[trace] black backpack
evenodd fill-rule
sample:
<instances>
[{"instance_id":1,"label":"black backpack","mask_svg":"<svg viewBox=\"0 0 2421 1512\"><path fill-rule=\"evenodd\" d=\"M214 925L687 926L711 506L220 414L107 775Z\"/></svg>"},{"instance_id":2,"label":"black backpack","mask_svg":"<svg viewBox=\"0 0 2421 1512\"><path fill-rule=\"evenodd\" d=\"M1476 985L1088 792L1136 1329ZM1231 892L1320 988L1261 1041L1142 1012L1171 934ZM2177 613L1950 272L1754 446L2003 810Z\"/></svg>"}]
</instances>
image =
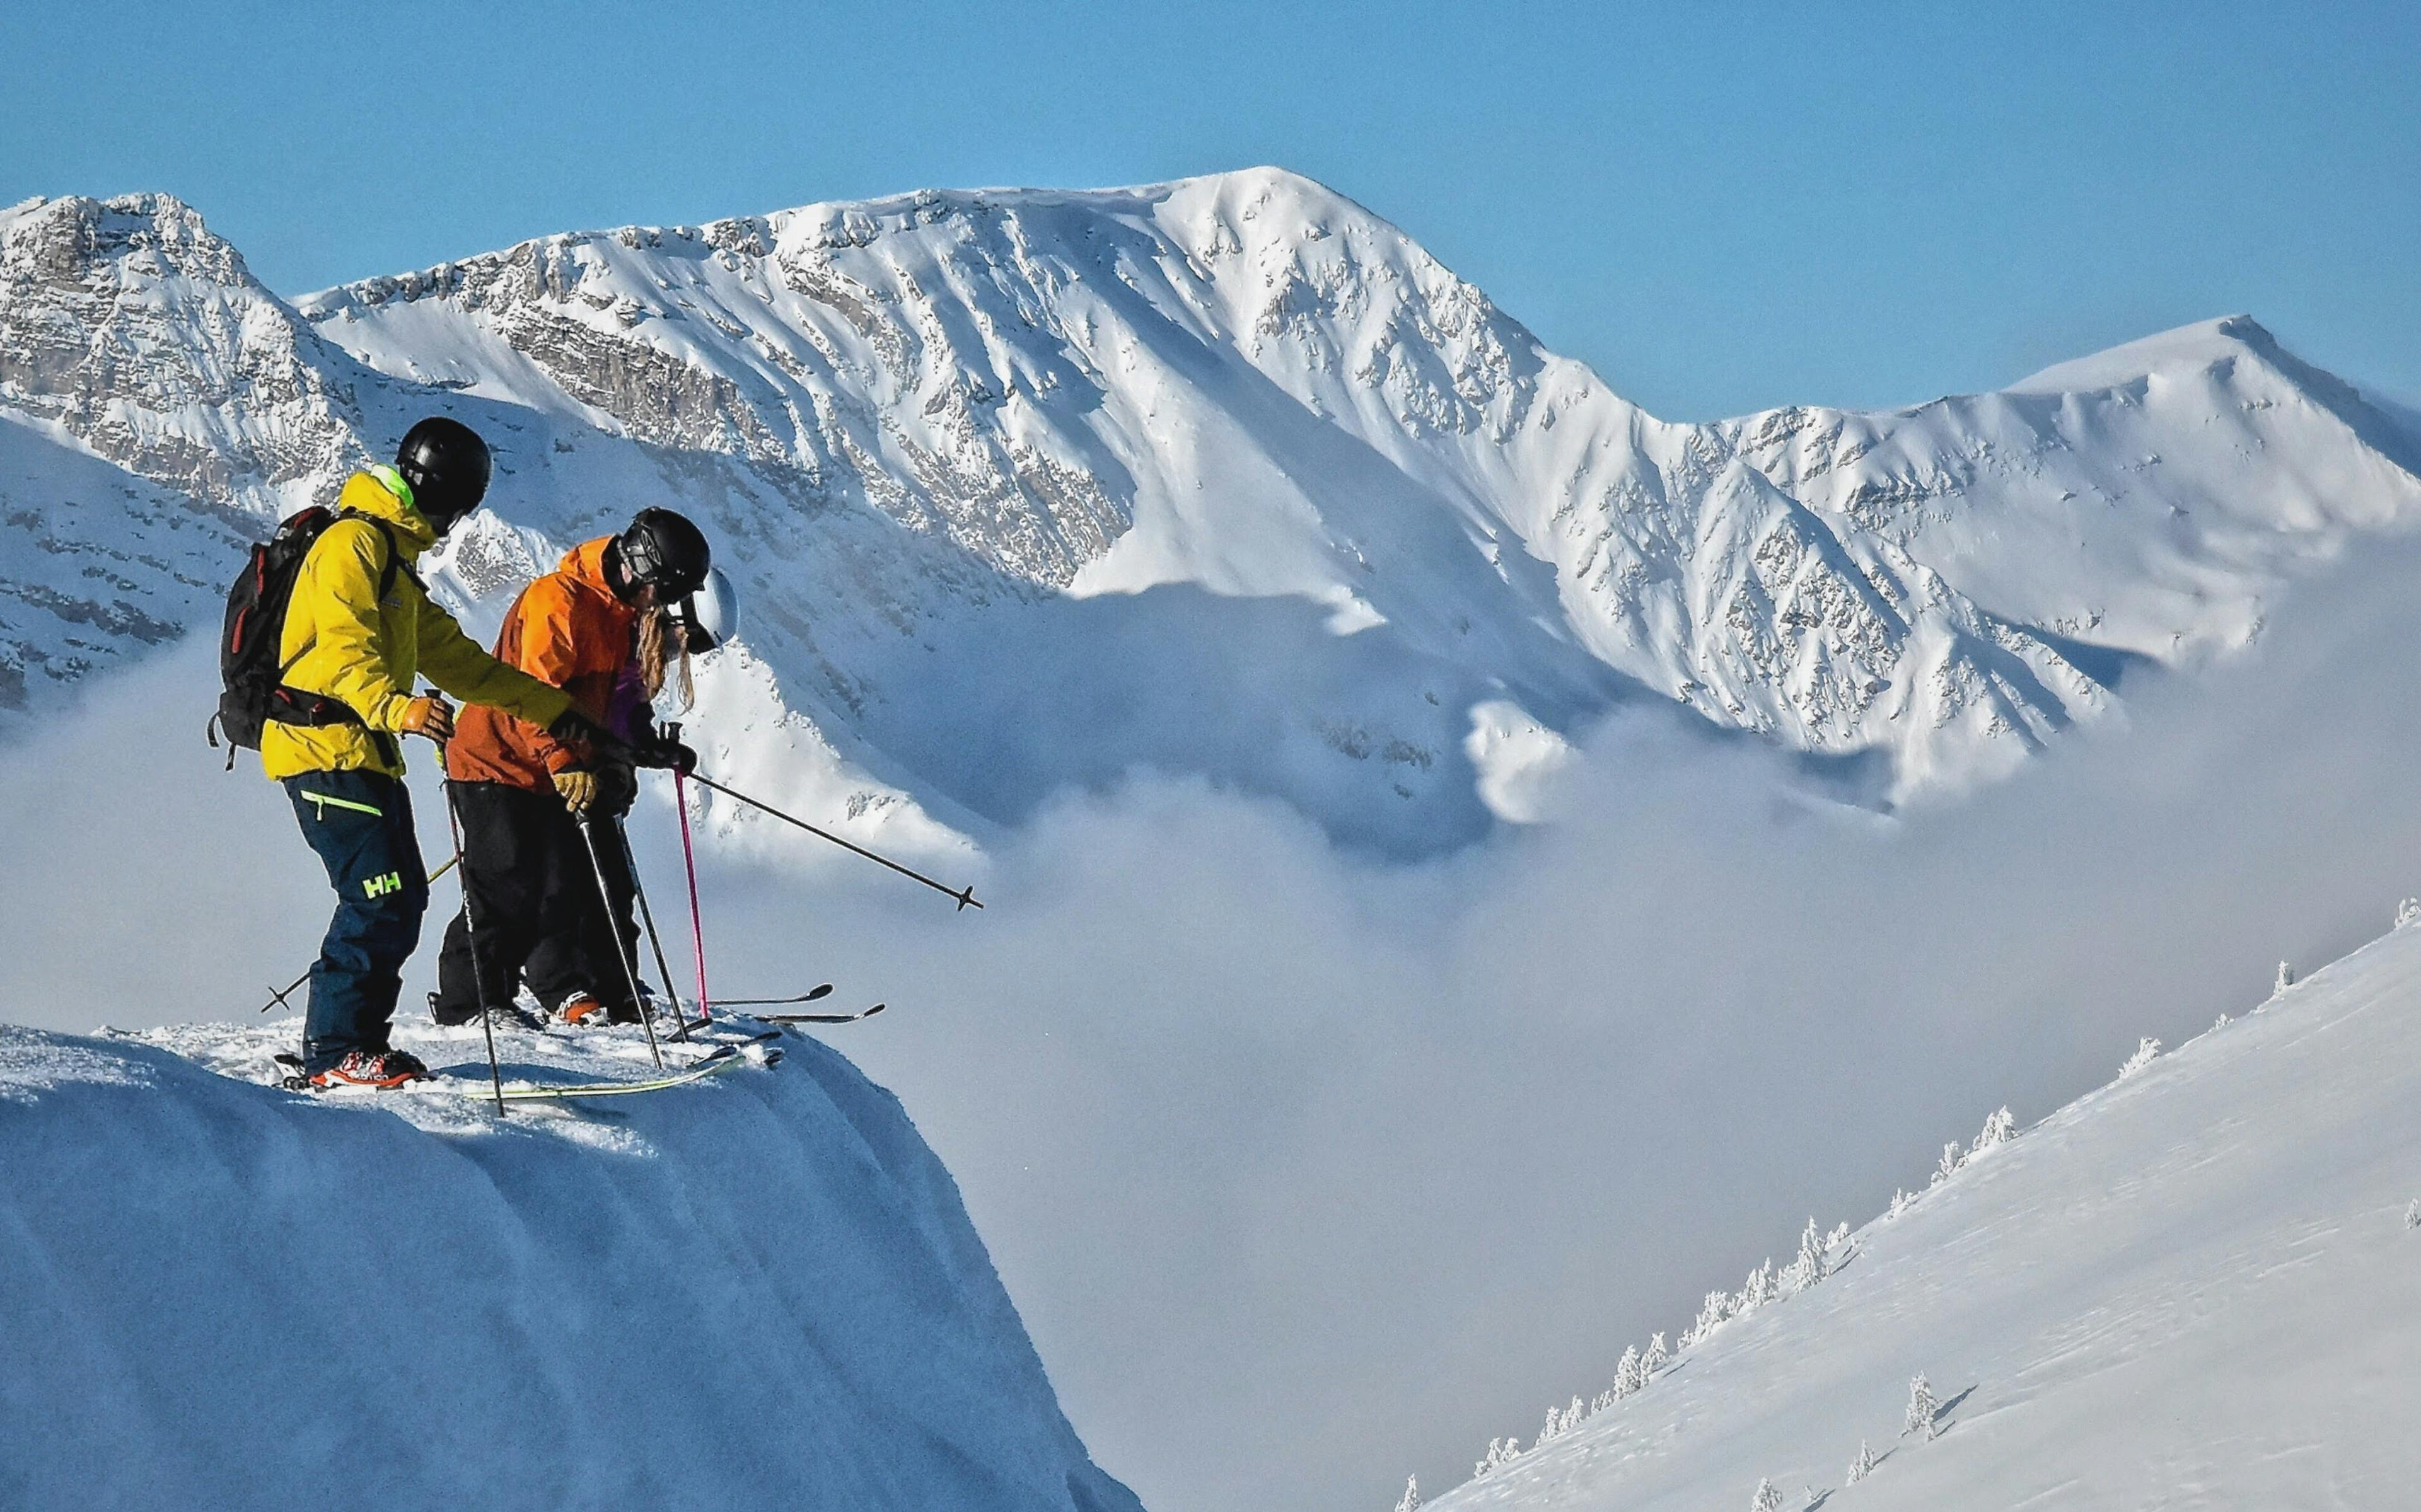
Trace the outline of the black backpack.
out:
<instances>
[{"instance_id":1,"label":"black backpack","mask_svg":"<svg viewBox=\"0 0 2421 1512\"><path fill-rule=\"evenodd\" d=\"M306 555L328 527L348 515L376 525L388 549L377 597L385 600L400 566L400 553L385 523L365 515L313 505L285 521L271 539L253 548L244 569L229 590L220 647L223 686L217 712L205 734L214 749L219 732L226 736L230 769L236 748L258 749L264 725L271 721L300 725L361 725L359 715L341 700L288 687L279 679L282 630L293 587Z\"/></svg>"}]
</instances>

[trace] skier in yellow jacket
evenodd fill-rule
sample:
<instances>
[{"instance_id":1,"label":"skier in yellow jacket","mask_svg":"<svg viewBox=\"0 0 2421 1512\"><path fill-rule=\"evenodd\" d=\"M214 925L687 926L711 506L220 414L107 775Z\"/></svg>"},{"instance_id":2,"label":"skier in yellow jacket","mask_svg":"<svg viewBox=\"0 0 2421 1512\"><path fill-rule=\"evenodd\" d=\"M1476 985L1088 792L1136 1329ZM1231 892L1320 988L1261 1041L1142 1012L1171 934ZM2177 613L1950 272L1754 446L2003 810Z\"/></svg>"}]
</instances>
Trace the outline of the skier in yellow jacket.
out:
<instances>
[{"instance_id":1,"label":"skier in yellow jacket","mask_svg":"<svg viewBox=\"0 0 2421 1512\"><path fill-rule=\"evenodd\" d=\"M421 1061L387 1044L403 964L416 945L430 891L414 828L398 735L417 733L443 745L453 732L453 709L445 697L414 692L419 676L465 702L490 705L575 740L588 729L565 693L490 657L427 593L413 564L483 498L492 470L488 447L469 428L440 416L419 422L405 437L395 464L351 475L339 496L340 516L310 547L295 581L278 645L283 685L336 701L325 724L267 723L259 740L264 771L286 787L306 839L326 867L338 905L313 969L305 1039L305 1073L314 1084L393 1086L428 1073Z\"/></svg>"}]
</instances>

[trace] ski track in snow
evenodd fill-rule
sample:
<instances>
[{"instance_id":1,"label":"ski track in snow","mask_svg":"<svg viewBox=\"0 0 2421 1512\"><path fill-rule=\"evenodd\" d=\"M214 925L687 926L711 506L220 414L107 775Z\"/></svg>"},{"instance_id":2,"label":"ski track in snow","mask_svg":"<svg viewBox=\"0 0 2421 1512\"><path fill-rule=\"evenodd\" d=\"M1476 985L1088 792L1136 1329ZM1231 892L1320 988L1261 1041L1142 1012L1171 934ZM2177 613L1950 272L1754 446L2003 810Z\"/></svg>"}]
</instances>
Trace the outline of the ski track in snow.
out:
<instances>
[{"instance_id":1,"label":"ski track in snow","mask_svg":"<svg viewBox=\"0 0 2421 1512\"><path fill-rule=\"evenodd\" d=\"M2403 928L1976 1158L1901 1213L1859 1229L1836 1275L1719 1330L1642 1390L1593 1413L1576 1429L1426 1504L1438 1509L1677 1509L1745 1505L1762 1477L1798 1512L1807 1487L1835 1512L1957 1506L2080 1509L2220 1508L2277 1512L2410 1505L2421 1458L2409 1431L2421 1360L2421 1239L2406 1216L2421 1191L2409 1112L2421 1097L2421 929ZM1944 1405L1933 1442L1899 1432L1911 1378L1923 1373ZM1843 1484L1862 1439L1883 1458L1868 1478Z\"/></svg>"},{"instance_id":2,"label":"ski track in snow","mask_svg":"<svg viewBox=\"0 0 2421 1512\"><path fill-rule=\"evenodd\" d=\"M1088 1461L942 1167L892 1099L816 1041L789 1036L781 1063L615 1102L523 1107L494 1119L480 1031L403 1028L397 1037L458 1087L310 1097L266 1086L295 1026L199 1025L85 1038L0 1025L0 1507L175 1508L767 1505L1141 1512L1130 1493ZM578 1036L498 1033L507 1078L560 1083L652 1075L637 1029Z\"/></svg>"}]
</instances>

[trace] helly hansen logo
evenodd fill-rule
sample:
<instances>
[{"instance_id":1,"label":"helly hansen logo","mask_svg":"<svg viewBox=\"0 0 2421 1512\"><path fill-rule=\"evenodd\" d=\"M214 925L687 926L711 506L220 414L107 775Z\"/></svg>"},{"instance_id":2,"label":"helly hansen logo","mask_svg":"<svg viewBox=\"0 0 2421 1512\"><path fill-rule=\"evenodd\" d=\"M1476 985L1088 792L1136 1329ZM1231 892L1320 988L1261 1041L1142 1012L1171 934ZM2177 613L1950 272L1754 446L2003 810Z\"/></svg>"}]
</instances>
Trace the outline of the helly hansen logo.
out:
<instances>
[{"instance_id":1,"label":"helly hansen logo","mask_svg":"<svg viewBox=\"0 0 2421 1512\"><path fill-rule=\"evenodd\" d=\"M399 870L383 876L367 879L364 883L366 895L374 899L385 895L401 891L401 882Z\"/></svg>"}]
</instances>

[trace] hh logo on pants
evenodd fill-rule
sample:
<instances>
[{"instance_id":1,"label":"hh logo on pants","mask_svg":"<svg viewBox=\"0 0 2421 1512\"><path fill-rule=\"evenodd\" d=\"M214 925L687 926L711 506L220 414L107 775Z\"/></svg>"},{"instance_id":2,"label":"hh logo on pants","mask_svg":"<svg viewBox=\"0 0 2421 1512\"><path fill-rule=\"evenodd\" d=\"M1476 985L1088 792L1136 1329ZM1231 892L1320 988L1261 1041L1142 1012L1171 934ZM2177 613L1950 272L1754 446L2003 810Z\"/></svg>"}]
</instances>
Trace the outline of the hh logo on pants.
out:
<instances>
[{"instance_id":1,"label":"hh logo on pants","mask_svg":"<svg viewBox=\"0 0 2421 1512\"><path fill-rule=\"evenodd\" d=\"M365 880L364 884L367 896L376 898L390 893L399 892L401 887L400 875L398 871Z\"/></svg>"}]
</instances>

